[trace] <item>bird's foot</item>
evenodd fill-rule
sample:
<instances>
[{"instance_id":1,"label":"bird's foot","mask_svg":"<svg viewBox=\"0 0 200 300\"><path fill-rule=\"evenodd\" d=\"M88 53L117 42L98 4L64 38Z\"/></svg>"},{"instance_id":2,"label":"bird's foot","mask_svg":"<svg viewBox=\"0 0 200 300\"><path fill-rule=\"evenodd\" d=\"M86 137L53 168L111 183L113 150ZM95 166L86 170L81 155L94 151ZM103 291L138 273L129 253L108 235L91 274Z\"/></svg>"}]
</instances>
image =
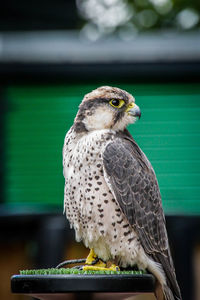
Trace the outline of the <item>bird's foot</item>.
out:
<instances>
[{"instance_id":1,"label":"bird's foot","mask_svg":"<svg viewBox=\"0 0 200 300\"><path fill-rule=\"evenodd\" d=\"M102 266L98 265L89 265L83 266L82 270L86 271L90 270L88 271L120 271L120 270L119 266L117 266L114 264L113 263L110 267L106 267L106 264L104 263L103 262Z\"/></svg>"},{"instance_id":2,"label":"bird's foot","mask_svg":"<svg viewBox=\"0 0 200 300\"><path fill-rule=\"evenodd\" d=\"M107 264L100 259L98 258L93 249L91 249L89 254L86 260L85 264L86 264L82 269L86 271L86 270L99 271L119 271L120 269L119 267L113 264L111 266L107 267Z\"/></svg>"},{"instance_id":3,"label":"bird's foot","mask_svg":"<svg viewBox=\"0 0 200 300\"><path fill-rule=\"evenodd\" d=\"M89 255L87 256L85 264L86 263L88 265L92 265L96 264L99 260L96 254L95 253L93 247L90 251Z\"/></svg>"}]
</instances>

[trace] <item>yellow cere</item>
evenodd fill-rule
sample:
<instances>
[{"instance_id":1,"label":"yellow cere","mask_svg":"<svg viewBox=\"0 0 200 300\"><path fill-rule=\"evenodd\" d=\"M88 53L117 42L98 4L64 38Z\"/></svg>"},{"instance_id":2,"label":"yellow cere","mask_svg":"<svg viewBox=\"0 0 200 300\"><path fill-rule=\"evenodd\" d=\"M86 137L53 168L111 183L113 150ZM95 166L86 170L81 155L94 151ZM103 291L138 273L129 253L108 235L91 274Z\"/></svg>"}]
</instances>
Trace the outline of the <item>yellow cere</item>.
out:
<instances>
[{"instance_id":1,"label":"yellow cere","mask_svg":"<svg viewBox=\"0 0 200 300\"><path fill-rule=\"evenodd\" d=\"M121 108L124 104L125 103L124 100L120 99L113 99L109 101L109 104L114 107L117 108Z\"/></svg>"},{"instance_id":2,"label":"yellow cere","mask_svg":"<svg viewBox=\"0 0 200 300\"><path fill-rule=\"evenodd\" d=\"M135 106L135 103L133 102L131 102L128 106L126 110L126 112L127 112Z\"/></svg>"}]
</instances>

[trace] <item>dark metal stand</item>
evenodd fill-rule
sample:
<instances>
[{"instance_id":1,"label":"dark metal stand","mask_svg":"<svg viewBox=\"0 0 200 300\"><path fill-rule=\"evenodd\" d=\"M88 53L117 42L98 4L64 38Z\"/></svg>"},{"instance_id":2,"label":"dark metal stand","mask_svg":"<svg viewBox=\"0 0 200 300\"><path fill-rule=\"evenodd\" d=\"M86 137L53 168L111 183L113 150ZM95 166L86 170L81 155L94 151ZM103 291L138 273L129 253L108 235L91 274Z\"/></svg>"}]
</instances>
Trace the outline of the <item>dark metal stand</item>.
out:
<instances>
[{"instance_id":1,"label":"dark metal stand","mask_svg":"<svg viewBox=\"0 0 200 300\"><path fill-rule=\"evenodd\" d=\"M150 274L136 275L123 274L101 275L86 275L71 274L69 275L14 275L11 279L11 289L13 293L24 294L43 300L84 299L123 299L130 295L131 296L138 294L149 293L153 294L155 289L155 280L154 276ZM114 298L112 298L112 293L114 293Z\"/></svg>"},{"instance_id":2,"label":"dark metal stand","mask_svg":"<svg viewBox=\"0 0 200 300\"><path fill-rule=\"evenodd\" d=\"M73 233L66 224L66 218L60 215L56 212L49 214L47 209L40 209L40 213L29 213L30 210L17 213L15 208L11 211L1 206L0 209L0 225L5 230L1 232L0 240L3 244L6 241L13 242L21 240L29 241L32 240L37 244L37 250L34 257L35 264L33 268L48 268L55 267L58 263L64 259L64 250L66 247L66 242L68 242L74 238ZM180 286L183 300L194 299L194 294L195 288L194 284L193 257L194 246L200 241L200 216L166 216L168 233L177 276L178 282ZM84 300L83 296L76 294L76 298L72 298ZM85 298L89 300L89 296Z\"/></svg>"}]
</instances>

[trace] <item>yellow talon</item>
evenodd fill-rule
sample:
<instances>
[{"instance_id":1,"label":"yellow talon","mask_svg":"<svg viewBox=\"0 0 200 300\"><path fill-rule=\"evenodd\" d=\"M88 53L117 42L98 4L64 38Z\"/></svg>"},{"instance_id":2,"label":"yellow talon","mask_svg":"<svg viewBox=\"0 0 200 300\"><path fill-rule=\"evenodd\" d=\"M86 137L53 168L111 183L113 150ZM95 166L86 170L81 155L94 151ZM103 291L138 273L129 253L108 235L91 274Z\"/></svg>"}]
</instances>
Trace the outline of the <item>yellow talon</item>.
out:
<instances>
[{"instance_id":1,"label":"yellow talon","mask_svg":"<svg viewBox=\"0 0 200 300\"><path fill-rule=\"evenodd\" d=\"M114 264L113 264L107 269L114 271L120 271L120 270L119 266L117 266Z\"/></svg>"},{"instance_id":2,"label":"yellow talon","mask_svg":"<svg viewBox=\"0 0 200 300\"><path fill-rule=\"evenodd\" d=\"M92 263L96 260L97 256L94 251L93 248L90 250L89 256L88 254L86 261L86 264L91 265L92 265Z\"/></svg>"},{"instance_id":3,"label":"yellow talon","mask_svg":"<svg viewBox=\"0 0 200 300\"><path fill-rule=\"evenodd\" d=\"M102 271L109 270L107 268L94 265L93 266L89 265L91 266L83 266L83 270L85 271L89 270L90 271Z\"/></svg>"},{"instance_id":4,"label":"yellow talon","mask_svg":"<svg viewBox=\"0 0 200 300\"><path fill-rule=\"evenodd\" d=\"M114 264L113 263L110 267L106 267L106 263L99 259L94 265L94 262L97 258L97 256L94 251L95 250L91 249L89 255L88 254L85 264L87 265L83 266L83 270L103 271L120 271L120 268Z\"/></svg>"},{"instance_id":5,"label":"yellow talon","mask_svg":"<svg viewBox=\"0 0 200 300\"><path fill-rule=\"evenodd\" d=\"M114 265L114 264L109 267L107 267L105 266L107 265L103 263L102 266L98 265L83 266L83 270L86 271L88 270L93 271L120 271L120 268L118 266ZM104 264L104 267L103 265Z\"/></svg>"}]
</instances>

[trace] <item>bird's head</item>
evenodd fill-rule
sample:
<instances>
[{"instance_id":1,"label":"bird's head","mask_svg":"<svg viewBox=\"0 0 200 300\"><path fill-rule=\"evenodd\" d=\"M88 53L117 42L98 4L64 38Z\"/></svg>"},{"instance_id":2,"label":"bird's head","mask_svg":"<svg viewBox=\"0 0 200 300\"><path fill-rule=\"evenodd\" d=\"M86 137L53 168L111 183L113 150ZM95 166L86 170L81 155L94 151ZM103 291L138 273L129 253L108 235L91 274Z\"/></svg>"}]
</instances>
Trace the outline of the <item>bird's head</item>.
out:
<instances>
[{"instance_id":1,"label":"bird's head","mask_svg":"<svg viewBox=\"0 0 200 300\"><path fill-rule=\"evenodd\" d=\"M112 129L116 131L124 130L128 124L135 122L136 118L141 116L140 108L135 104L135 100L133 96L124 90L114 87L106 86L102 86L85 95L79 107L79 110L75 119L75 127L77 131L88 131L104 129Z\"/></svg>"}]
</instances>

